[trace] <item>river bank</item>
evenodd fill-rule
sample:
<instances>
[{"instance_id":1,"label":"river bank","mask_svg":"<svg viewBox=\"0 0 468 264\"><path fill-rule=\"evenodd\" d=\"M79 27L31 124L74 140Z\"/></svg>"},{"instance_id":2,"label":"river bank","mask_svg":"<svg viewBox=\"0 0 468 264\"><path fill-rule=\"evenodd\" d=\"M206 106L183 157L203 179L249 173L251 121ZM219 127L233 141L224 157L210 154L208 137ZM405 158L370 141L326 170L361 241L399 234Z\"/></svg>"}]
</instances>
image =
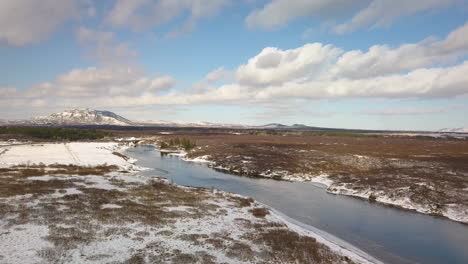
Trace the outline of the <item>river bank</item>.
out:
<instances>
[{"instance_id":1,"label":"river bank","mask_svg":"<svg viewBox=\"0 0 468 264\"><path fill-rule=\"evenodd\" d=\"M51 143L11 146L3 146L0 157L1 176L0 181L0 208L2 212L0 222L0 261L8 263L38 263L46 261L52 262L97 263L107 262L128 263L162 262L185 263L257 263L261 262L278 263L376 263L352 251L337 245L312 232L300 228L280 217L268 208L248 198L225 192L203 188L194 188L177 186L157 177L143 177L139 172L145 168L135 165L135 161L122 153L129 145L110 142L88 143Z\"/></svg>"},{"instance_id":2,"label":"river bank","mask_svg":"<svg viewBox=\"0 0 468 264\"><path fill-rule=\"evenodd\" d=\"M298 223L302 223L301 227L307 229L315 227L343 240L388 264L407 264L422 263L433 264L446 263L463 264L467 262L468 242L468 230L465 225L439 217L433 217L407 210L402 210L398 208L351 198L343 195L332 195L327 193L324 185L307 182L281 181L266 178L248 177L242 177L209 168L206 163L187 162L176 156L161 153L152 146L142 145L125 151L128 155L138 159L137 165L154 169L141 172L149 176L156 173L179 185L213 188L250 197L279 211ZM344 248L350 248L345 243Z\"/></svg>"},{"instance_id":3,"label":"river bank","mask_svg":"<svg viewBox=\"0 0 468 264\"><path fill-rule=\"evenodd\" d=\"M425 214L441 216L463 223L468 223L468 151L468 140L454 139L378 136L373 135L361 136L299 136L295 135L277 136L273 135L265 136L241 134L227 134L205 135L201 133L190 133L180 132L175 135L160 135L156 141L162 141L176 137L187 137L198 143L198 147L190 151L178 154L188 161L208 163L212 168L243 176L269 178L279 180L315 182L325 184L329 193L351 196L415 211Z\"/></svg>"}]
</instances>

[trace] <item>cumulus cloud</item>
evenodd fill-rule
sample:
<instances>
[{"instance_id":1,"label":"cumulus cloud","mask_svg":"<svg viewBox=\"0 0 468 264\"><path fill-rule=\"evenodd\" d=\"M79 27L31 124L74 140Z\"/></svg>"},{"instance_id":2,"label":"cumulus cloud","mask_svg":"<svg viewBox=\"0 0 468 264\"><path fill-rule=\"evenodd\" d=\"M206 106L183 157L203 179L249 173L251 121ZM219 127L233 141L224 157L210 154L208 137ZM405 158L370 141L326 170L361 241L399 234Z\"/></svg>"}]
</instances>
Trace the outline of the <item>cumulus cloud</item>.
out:
<instances>
[{"instance_id":1,"label":"cumulus cloud","mask_svg":"<svg viewBox=\"0 0 468 264\"><path fill-rule=\"evenodd\" d=\"M171 89L177 84L173 77L161 75L148 78L141 69L129 67L94 67L73 70L58 77L54 80L31 87L25 94L17 94L15 98L21 97L52 102L56 105L70 106L97 105L104 107L119 107L153 105L226 104L255 105L263 105L274 102L294 102L298 99L308 101L318 99L353 98L441 98L468 95L468 60L466 60L468 44L463 36L468 29L467 23L447 35L446 39L438 40L431 38L415 43L405 44L395 48L384 46L374 46L365 52L353 50L345 51L332 45L325 45L321 43L311 43L295 49L283 50L271 47L266 48L233 71L219 68L209 73L198 82L184 90ZM59 100L50 99L59 97Z\"/></svg>"},{"instance_id":2,"label":"cumulus cloud","mask_svg":"<svg viewBox=\"0 0 468 264\"><path fill-rule=\"evenodd\" d=\"M404 44L396 48L392 48L386 45L378 45L372 46L366 53L359 50L353 50L345 53L339 57L336 63L330 70L330 74L334 77L343 77L355 79L358 78L363 78L405 71L428 66L439 63L451 62L460 57L468 54L468 23L453 31L444 39L439 41L433 38L429 38L418 43L410 44Z\"/></svg>"},{"instance_id":3,"label":"cumulus cloud","mask_svg":"<svg viewBox=\"0 0 468 264\"><path fill-rule=\"evenodd\" d=\"M280 84L297 78L316 75L324 69L342 52L341 49L328 45L324 45L320 43L307 44L297 49L285 50L281 50L277 48L269 47L264 49L256 56L250 59L247 64L242 65L237 69L236 74L237 81L242 85L257 86L263 86Z\"/></svg>"},{"instance_id":4,"label":"cumulus cloud","mask_svg":"<svg viewBox=\"0 0 468 264\"><path fill-rule=\"evenodd\" d=\"M95 61L108 65L122 64L122 63L126 64L137 55L137 52L131 49L129 42L118 42L116 38L115 33L95 30L84 27L81 27L76 30L76 35L79 42L82 45L86 48L86 57Z\"/></svg>"},{"instance_id":5,"label":"cumulus cloud","mask_svg":"<svg viewBox=\"0 0 468 264\"><path fill-rule=\"evenodd\" d=\"M252 104L280 100L284 102L290 99L298 98L304 100L330 98L434 98L447 97L468 94L468 74L468 61L455 66L440 68L418 69L405 74L397 74L378 77L354 80L344 79L323 81L313 80L302 82L291 81L280 84L260 88L242 85L236 83L222 85L214 89L207 90L200 93L182 92L173 92L160 96L152 94L143 94L133 97L121 96L111 97L111 102L107 97L105 102L121 106L157 104L175 105L180 104L211 104L215 103Z\"/></svg>"},{"instance_id":6,"label":"cumulus cloud","mask_svg":"<svg viewBox=\"0 0 468 264\"><path fill-rule=\"evenodd\" d=\"M215 15L225 6L231 1L229 0L118 0L105 19L108 24L114 27L119 27L130 28L138 31L165 24L183 15L187 10L190 14L183 26L168 34L173 37L182 33L193 30L198 20Z\"/></svg>"},{"instance_id":7,"label":"cumulus cloud","mask_svg":"<svg viewBox=\"0 0 468 264\"><path fill-rule=\"evenodd\" d=\"M175 85L175 80L169 76L160 76L152 79L145 77L143 71L133 68L102 68L91 67L84 69L76 69L64 74L58 76L54 82L48 82L37 85L30 88L26 91L26 96L33 98L44 97L97 97L95 96L108 97L120 95L133 96L146 92L158 92L170 89Z\"/></svg>"},{"instance_id":8,"label":"cumulus cloud","mask_svg":"<svg viewBox=\"0 0 468 264\"><path fill-rule=\"evenodd\" d=\"M39 1L35 0L2 0L0 3L0 41L4 41L8 44L18 46L40 42L48 37L63 24L69 20L79 18L86 8L92 8L89 1L83 0L43 0Z\"/></svg>"},{"instance_id":9,"label":"cumulus cloud","mask_svg":"<svg viewBox=\"0 0 468 264\"><path fill-rule=\"evenodd\" d=\"M404 44L398 47L393 48L387 45L377 45L370 47L368 51L354 50L346 52L332 45L325 45L321 43L311 43L295 49L286 50L270 47L263 49L259 54L248 60L246 64L240 66L236 72L237 83L247 86L276 86L293 81L299 83L313 81L328 81L344 79L356 80L405 72L421 68L451 63L468 54L468 22L449 34L445 39L441 40L430 38L417 43Z\"/></svg>"},{"instance_id":10,"label":"cumulus cloud","mask_svg":"<svg viewBox=\"0 0 468 264\"><path fill-rule=\"evenodd\" d=\"M468 61L452 67L422 69L418 69L405 74L396 74L355 80L345 79L323 81L313 80L305 82L289 82L279 86L272 86L262 90L257 94L257 98L288 97L330 98L355 97L365 98L378 97L385 98L436 97L448 97L466 94L468 93L468 77L465 73L468 69Z\"/></svg>"}]
</instances>

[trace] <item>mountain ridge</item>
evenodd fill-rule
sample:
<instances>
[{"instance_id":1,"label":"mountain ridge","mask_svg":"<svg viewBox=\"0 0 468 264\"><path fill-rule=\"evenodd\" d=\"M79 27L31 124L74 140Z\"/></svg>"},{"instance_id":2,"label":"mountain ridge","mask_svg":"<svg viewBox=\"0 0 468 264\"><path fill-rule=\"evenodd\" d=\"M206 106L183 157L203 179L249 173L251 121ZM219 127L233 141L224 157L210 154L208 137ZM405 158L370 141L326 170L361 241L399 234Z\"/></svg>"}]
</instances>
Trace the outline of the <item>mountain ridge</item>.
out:
<instances>
[{"instance_id":1,"label":"mountain ridge","mask_svg":"<svg viewBox=\"0 0 468 264\"><path fill-rule=\"evenodd\" d=\"M318 127L301 124L286 125L279 123L270 123L263 125L252 125L232 124L214 123L201 121L197 122L188 122L166 121L161 120L157 121L133 121L107 110L96 110L87 108L85 109L75 109L54 113L47 116L41 116L26 120L0 120L0 125L18 125L73 126L128 126L151 127L172 127L217 128L244 129L259 129L286 130L290 129L295 130L313 130L319 132L334 132L338 131L345 132L360 132L364 131L371 132L403 132L444 133L468 133L468 128L458 127L460 128L445 128L434 131L414 131L378 130L356 129L334 128Z\"/></svg>"},{"instance_id":2,"label":"mountain ridge","mask_svg":"<svg viewBox=\"0 0 468 264\"><path fill-rule=\"evenodd\" d=\"M52 125L117 125L126 126L133 125L133 122L123 117L112 112L103 110L83 109L74 109L70 110L67 110L49 115L50 116L43 116L37 117L32 119L31 122L35 124Z\"/></svg>"}]
</instances>

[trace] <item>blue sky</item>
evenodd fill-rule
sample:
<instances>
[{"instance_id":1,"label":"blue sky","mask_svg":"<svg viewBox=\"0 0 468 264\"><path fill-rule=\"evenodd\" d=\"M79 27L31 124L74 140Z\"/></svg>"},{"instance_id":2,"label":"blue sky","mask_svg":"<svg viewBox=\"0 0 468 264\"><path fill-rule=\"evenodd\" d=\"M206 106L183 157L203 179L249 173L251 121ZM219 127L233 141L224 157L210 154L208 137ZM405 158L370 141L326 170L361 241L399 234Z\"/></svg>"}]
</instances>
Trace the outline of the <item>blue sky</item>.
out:
<instances>
[{"instance_id":1,"label":"blue sky","mask_svg":"<svg viewBox=\"0 0 468 264\"><path fill-rule=\"evenodd\" d=\"M468 60L468 0L422 0L418 1L388 0L166 0L126 0L104 1L80 0L4 0L0 5L0 119L25 118L73 108L90 108L111 110L128 118L142 120L205 121L227 123L260 124L279 122L287 124L301 123L314 126L383 129L422 129L433 130L449 127L468 127L468 99Z\"/></svg>"}]
</instances>

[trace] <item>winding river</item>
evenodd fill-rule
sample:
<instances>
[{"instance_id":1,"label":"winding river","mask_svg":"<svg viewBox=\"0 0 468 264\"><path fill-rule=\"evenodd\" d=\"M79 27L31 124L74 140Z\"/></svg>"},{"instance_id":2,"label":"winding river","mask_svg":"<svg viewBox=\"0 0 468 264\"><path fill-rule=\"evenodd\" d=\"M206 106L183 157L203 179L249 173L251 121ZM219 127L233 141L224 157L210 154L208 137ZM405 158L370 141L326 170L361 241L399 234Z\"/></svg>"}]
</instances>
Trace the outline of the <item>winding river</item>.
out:
<instances>
[{"instance_id":1,"label":"winding river","mask_svg":"<svg viewBox=\"0 0 468 264\"><path fill-rule=\"evenodd\" d=\"M406 264L414 263L429 264L468 264L468 226L442 218L425 215L344 196L330 194L326 192L323 186L311 183L289 182L241 177L216 171L202 164L187 162L172 156L162 156L153 146L139 146L126 151L128 155L139 160L136 164L152 169L142 172L148 176L155 175L165 177L177 184L188 186L215 188L251 197L275 209L285 215L301 223L315 227L343 240L366 252L385 263Z\"/></svg>"}]
</instances>

